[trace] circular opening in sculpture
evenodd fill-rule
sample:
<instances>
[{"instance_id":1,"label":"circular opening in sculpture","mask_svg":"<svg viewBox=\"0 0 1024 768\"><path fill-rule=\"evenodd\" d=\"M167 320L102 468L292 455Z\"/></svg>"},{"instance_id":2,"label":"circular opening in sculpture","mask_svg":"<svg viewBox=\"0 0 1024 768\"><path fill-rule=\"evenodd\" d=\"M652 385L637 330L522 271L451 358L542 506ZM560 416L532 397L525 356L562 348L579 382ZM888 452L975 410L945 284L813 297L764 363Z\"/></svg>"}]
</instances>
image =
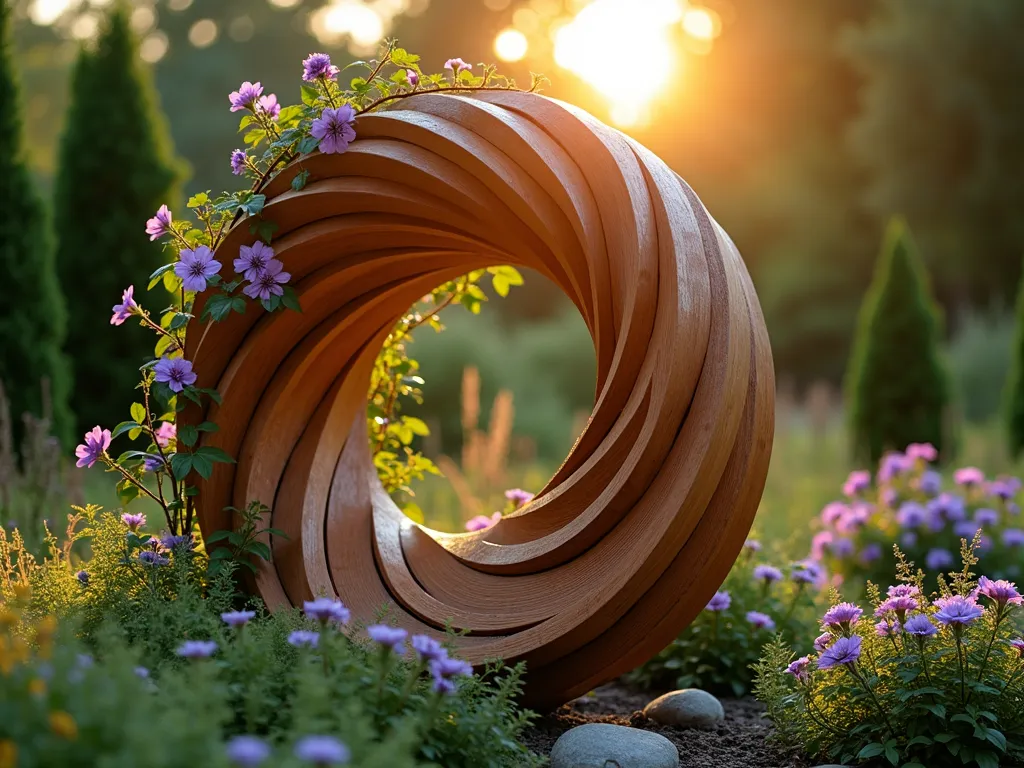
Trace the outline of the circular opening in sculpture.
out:
<instances>
[{"instance_id":1,"label":"circular opening in sculpture","mask_svg":"<svg viewBox=\"0 0 1024 768\"><path fill-rule=\"evenodd\" d=\"M500 266L474 272L438 286L403 314L382 346L371 375L367 412L367 429L374 466L384 488L407 517L436 530L451 532L483 530L522 506L546 485L585 427L594 403L596 362L592 339L582 316L558 286L537 272Z\"/></svg>"}]
</instances>

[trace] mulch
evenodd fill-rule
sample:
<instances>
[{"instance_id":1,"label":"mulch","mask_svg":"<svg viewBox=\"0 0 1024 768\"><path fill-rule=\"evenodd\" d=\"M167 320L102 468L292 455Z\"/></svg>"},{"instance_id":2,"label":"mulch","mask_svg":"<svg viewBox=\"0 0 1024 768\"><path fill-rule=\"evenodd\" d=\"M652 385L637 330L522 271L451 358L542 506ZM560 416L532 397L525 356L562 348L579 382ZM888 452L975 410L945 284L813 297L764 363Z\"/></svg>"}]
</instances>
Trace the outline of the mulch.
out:
<instances>
[{"instance_id":1,"label":"mulch","mask_svg":"<svg viewBox=\"0 0 1024 768\"><path fill-rule=\"evenodd\" d=\"M639 728L661 734L674 743L678 749L681 768L805 768L807 763L782 751L768 742L772 727L762 716L763 707L753 699L722 699L726 720L713 730L696 730L656 724L643 716L642 708L657 695L635 690L613 682L538 719L522 736L524 743L535 752L547 756L560 735L571 728L588 723L608 723Z\"/></svg>"}]
</instances>

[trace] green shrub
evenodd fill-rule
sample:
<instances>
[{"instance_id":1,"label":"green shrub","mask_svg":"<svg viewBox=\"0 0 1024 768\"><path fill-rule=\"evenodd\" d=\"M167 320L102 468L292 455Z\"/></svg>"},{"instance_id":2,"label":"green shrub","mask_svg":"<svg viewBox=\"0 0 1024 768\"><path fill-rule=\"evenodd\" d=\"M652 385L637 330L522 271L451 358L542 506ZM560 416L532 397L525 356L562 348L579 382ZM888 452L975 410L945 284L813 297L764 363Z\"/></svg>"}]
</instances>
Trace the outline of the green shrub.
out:
<instances>
[{"instance_id":1,"label":"green shrub","mask_svg":"<svg viewBox=\"0 0 1024 768\"><path fill-rule=\"evenodd\" d=\"M435 691L435 675L415 652L400 657L367 639L363 627L343 620L317 621L295 609L268 615L259 603L236 594L230 565L209 578L205 553L183 538L156 543L134 519L135 531L117 517L90 508L70 517L73 533L66 547L54 545L44 563L22 562L26 579L10 568L8 539L0 530L0 590L4 599L0 659L14 670L0 679L0 745L14 743L23 767L57 764L75 748L75 766L109 765L160 766L225 765L225 741L240 735L256 735L276 750L271 765L306 765L292 757L294 744L305 734L332 734L349 746L355 766L437 766L464 768L536 765L538 761L516 739L532 716L516 706L524 668L490 663L482 674L459 677L451 694ZM189 744L144 755L144 741L118 738L127 730L175 735ZM217 649L210 659L188 660L179 654L185 640L213 641ZM77 736L73 743L46 722L56 710ZM294 644L293 632L319 632L315 649ZM232 627L222 615L238 608L251 612L238 615L244 626ZM90 543L92 559L79 561L74 549ZM85 652L94 662L81 667L77 659ZM148 671L144 679L132 672L138 666ZM333 617L341 604L328 601ZM53 642L39 641L56 632Z\"/></svg>"},{"instance_id":2,"label":"green shrub","mask_svg":"<svg viewBox=\"0 0 1024 768\"><path fill-rule=\"evenodd\" d=\"M52 428L66 446L70 445L72 427L68 401L70 381L67 361L61 352L67 321L65 304L60 292L43 206L33 187L23 153L20 93L15 73L10 32L12 4L0 2L0 172L0 265L4 278L0 286L0 378L10 402L15 447L19 446L23 438L22 414L41 416L45 413L42 382L48 381Z\"/></svg>"},{"instance_id":3,"label":"green shrub","mask_svg":"<svg viewBox=\"0 0 1024 768\"><path fill-rule=\"evenodd\" d=\"M1024 281L1022 281L1017 301L1016 312L1016 327L1010 349L1010 371L1004 395L1005 407L1005 417L1009 451L1014 458L1018 458L1024 449Z\"/></svg>"},{"instance_id":4,"label":"green shrub","mask_svg":"<svg viewBox=\"0 0 1024 768\"><path fill-rule=\"evenodd\" d=\"M964 418L975 423L982 423L1000 414L1010 366L1010 352L1013 344L1014 326L1013 315L997 309L986 313L971 311L965 314L949 344L950 369Z\"/></svg>"},{"instance_id":5,"label":"green shrub","mask_svg":"<svg viewBox=\"0 0 1024 768\"><path fill-rule=\"evenodd\" d=\"M938 578L938 593L926 596L923 573L901 558L897 572L899 584L889 587L885 596L869 582L867 590L876 625L853 603L838 603L838 594L833 592L833 605L822 619L824 633L813 642L814 652L795 660L788 643L781 637L768 646L756 669L756 695L765 703L780 742L801 749L815 759L850 764L863 761L912 768L976 765L985 768L1019 764L1024 758L1024 642L1013 621L1021 611L1021 598L1013 584L974 578L972 550L966 543L962 552L963 569L947 580ZM812 646L808 635L797 644L803 650Z\"/></svg>"},{"instance_id":6,"label":"green shrub","mask_svg":"<svg viewBox=\"0 0 1024 768\"><path fill-rule=\"evenodd\" d=\"M899 449L913 442L927 442L948 453L952 448L945 439L944 420L950 400L950 387L947 373L939 352L940 328L939 310L932 297L924 267L902 220L894 219L888 226L873 281L861 309L858 328L847 376L846 391L854 454L863 460L878 461L886 450Z\"/></svg>"},{"instance_id":7,"label":"green shrub","mask_svg":"<svg viewBox=\"0 0 1024 768\"><path fill-rule=\"evenodd\" d=\"M165 261L159 246L146 240L144 222L163 203L172 202L181 170L173 159L167 123L157 108L157 96L142 62L129 24L130 8L118 0L104 21L95 45L81 49L72 75L70 105L61 144L54 205L58 271L71 319L65 349L72 358L74 386L71 402L80 434L96 424L107 425L119 422L137 380L139 363L152 353L151 335L132 324L122 328L111 327L109 307L119 302L128 275L142 281Z\"/></svg>"},{"instance_id":8,"label":"green shrub","mask_svg":"<svg viewBox=\"0 0 1024 768\"><path fill-rule=\"evenodd\" d=\"M793 640L805 636L814 623L818 573L813 565L805 563L792 564L787 577L781 569L767 564L758 556L762 546L755 540L748 540L741 556L733 567L721 589L708 605L678 638L651 660L627 675L627 681L652 689L675 688L699 688L721 695L742 696L749 692L752 680L751 665L760 658L763 647L778 633Z\"/></svg>"}]
</instances>

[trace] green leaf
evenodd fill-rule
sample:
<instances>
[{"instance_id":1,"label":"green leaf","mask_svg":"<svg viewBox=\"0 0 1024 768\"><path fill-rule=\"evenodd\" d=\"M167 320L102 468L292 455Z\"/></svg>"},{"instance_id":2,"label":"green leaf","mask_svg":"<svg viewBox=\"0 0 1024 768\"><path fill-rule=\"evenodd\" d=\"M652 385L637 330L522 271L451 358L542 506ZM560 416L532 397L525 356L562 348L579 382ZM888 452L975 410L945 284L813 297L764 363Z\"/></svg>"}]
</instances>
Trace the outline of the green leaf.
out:
<instances>
[{"instance_id":1,"label":"green leaf","mask_svg":"<svg viewBox=\"0 0 1024 768\"><path fill-rule=\"evenodd\" d=\"M181 425L177 431L177 440L186 446L191 447L197 442L199 433L195 426L189 425Z\"/></svg>"},{"instance_id":2,"label":"green leaf","mask_svg":"<svg viewBox=\"0 0 1024 768\"><path fill-rule=\"evenodd\" d=\"M208 461L219 463L235 463L235 460L221 448L214 446L202 446L195 452L194 456L201 456Z\"/></svg>"},{"instance_id":3,"label":"green leaf","mask_svg":"<svg viewBox=\"0 0 1024 768\"><path fill-rule=\"evenodd\" d=\"M186 313L174 313L169 325L169 330L176 330L186 325L190 319L190 315Z\"/></svg>"},{"instance_id":4,"label":"green leaf","mask_svg":"<svg viewBox=\"0 0 1024 768\"><path fill-rule=\"evenodd\" d=\"M298 172L291 182L291 189L298 191L304 188L309 177L310 173L307 169L303 169Z\"/></svg>"},{"instance_id":5,"label":"green leaf","mask_svg":"<svg viewBox=\"0 0 1024 768\"><path fill-rule=\"evenodd\" d=\"M951 741L956 738L956 735L951 733L941 733L934 736L934 741L941 743L946 743Z\"/></svg>"},{"instance_id":6,"label":"green leaf","mask_svg":"<svg viewBox=\"0 0 1024 768\"><path fill-rule=\"evenodd\" d=\"M928 737L923 735L919 735L910 740L906 745L907 748L920 744L925 746L933 744L933 740Z\"/></svg>"},{"instance_id":7,"label":"green leaf","mask_svg":"<svg viewBox=\"0 0 1024 768\"><path fill-rule=\"evenodd\" d=\"M319 145L320 140L311 136L307 136L298 143L297 150L300 154L308 154L315 150Z\"/></svg>"},{"instance_id":8,"label":"green leaf","mask_svg":"<svg viewBox=\"0 0 1024 768\"><path fill-rule=\"evenodd\" d=\"M414 434L420 436L427 436L430 434L428 425L422 420L418 418L409 416L402 416L402 424L410 430Z\"/></svg>"},{"instance_id":9,"label":"green leaf","mask_svg":"<svg viewBox=\"0 0 1024 768\"><path fill-rule=\"evenodd\" d=\"M216 423L209 421L202 421L196 428L199 432L203 432L212 433L219 431L219 427Z\"/></svg>"},{"instance_id":10,"label":"green leaf","mask_svg":"<svg viewBox=\"0 0 1024 768\"><path fill-rule=\"evenodd\" d=\"M308 106L315 106L320 98L320 92L316 87L303 84L300 88L302 102Z\"/></svg>"},{"instance_id":11,"label":"green leaf","mask_svg":"<svg viewBox=\"0 0 1024 768\"><path fill-rule=\"evenodd\" d=\"M232 532L228 530L218 530L205 537L205 542L208 544L215 543L227 539Z\"/></svg>"},{"instance_id":12,"label":"green leaf","mask_svg":"<svg viewBox=\"0 0 1024 768\"><path fill-rule=\"evenodd\" d=\"M146 421L147 414L144 406L139 403L133 403L130 408L130 413L134 422L141 424Z\"/></svg>"},{"instance_id":13,"label":"green leaf","mask_svg":"<svg viewBox=\"0 0 1024 768\"><path fill-rule=\"evenodd\" d=\"M979 768L999 768L1000 764L997 755L989 751L981 751L974 755L974 761L978 764Z\"/></svg>"},{"instance_id":14,"label":"green leaf","mask_svg":"<svg viewBox=\"0 0 1024 768\"><path fill-rule=\"evenodd\" d=\"M192 468L204 479L209 479L213 470L213 463L205 456L198 452L191 456L192 464Z\"/></svg>"},{"instance_id":15,"label":"green leaf","mask_svg":"<svg viewBox=\"0 0 1024 768\"><path fill-rule=\"evenodd\" d=\"M197 391L210 397L216 404L220 405L222 402L222 398L220 394L214 389L210 388L199 388Z\"/></svg>"},{"instance_id":16,"label":"green leaf","mask_svg":"<svg viewBox=\"0 0 1024 768\"><path fill-rule=\"evenodd\" d=\"M126 480L118 484L117 492L119 501L122 506L126 506L139 496L140 492L137 486Z\"/></svg>"},{"instance_id":17,"label":"green leaf","mask_svg":"<svg viewBox=\"0 0 1024 768\"><path fill-rule=\"evenodd\" d=\"M884 753L887 760L893 765L897 765L899 759L899 755L897 751L894 747L890 746L886 746Z\"/></svg>"},{"instance_id":18,"label":"green leaf","mask_svg":"<svg viewBox=\"0 0 1024 768\"><path fill-rule=\"evenodd\" d=\"M925 704L924 708L939 718L944 720L946 717L946 710L945 705L938 703L933 704Z\"/></svg>"},{"instance_id":19,"label":"green leaf","mask_svg":"<svg viewBox=\"0 0 1024 768\"><path fill-rule=\"evenodd\" d=\"M391 61L395 66L405 68L410 68L418 71L418 66L416 66L420 60L420 55L411 54L403 48L395 47L390 54Z\"/></svg>"},{"instance_id":20,"label":"green leaf","mask_svg":"<svg viewBox=\"0 0 1024 768\"><path fill-rule=\"evenodd\" d=\"M179 480L184 479L186 475L190 472L193 466L192 455L187 453L175 453L170 457L171 469L175 478Z\"/></svg>"},{"instance_id":21,"label":"green leaf","mask_svg":"<svg viewBox=\"0 0 1024 768\"><path fill-rule=\"evenodd\" d=\"M267 562L271 559L271 550L266 543L258 541L249 542L248 548L247 546L248 551L254 554Z\"/></svg>"},{"instance_id":22,"label":"green leaf","mask_svg":"<svg viewBox=\"0 0 1024 768\"><path fill-rule=\"evenodd\" d=\"M291 285L285 285L283 289L283 294L281 297L281 302L283 306L291 310L301 313L302 311L301 305L297 294Z\"/></svg>"},{"instance_id":23,"label":"green leaf","mask_svg":"<svg viewBox=\"0 0 1024 768\"><path fill-rule=\"evenodd\" d=\"M243 139L244 143L248 145L256 145L266 137L266 131L262 129L253 129L246 133Z\"/></svg>"},{"instance_id":24,"label":"green leaf","mask_svg":"<svg viewBox=\"0 0 1024 768\"><path fill-rule=\"evenodd\" d=\"M208 191L198 193L190 197L187 202L187 208L193 209L205 205L209 202L209 196Z\"/></svg>"},{"instance_id":25,"label":"green leaf","mask_svg":"<svg viewBox=\"0 0 1024 768\"><path fill-rule=\"evenodd\" d=\"M865 759L881 755L885 751L885 747L880 743L869 743L863 747L857 755L857 759Z\"/></svg>"},{"instance_id":26,"label":"green leaf","mask_svg":"<svg viewBox=\"0 0 1024 768\"><path fill-rule=\"evenodd\" d=\"M996 729L986 728L985 738L999 749L1001 752L1006 752L1007 742L1005 735Z\"/></svg>"},{"instance_id":27,"label":"green leaf","mask_svg":"<svg viewBox=\"0 0 1024 768\"><path fill-rule=\"evenodd\" d=\"M111 434L111 438L113 439L125 433L135 429L139 429L140 425L134 421L123 421L115 427Z\"/></svg>"},{"instance_id":28,"label":"green leaf","mask_svg":"<svg viewBox=\"0 0 1024 768\"><path fill-rule=\"evenodd\" d=\"M156 280L161 277L165 273L173 269L175 263L171 262L163 265L155 270L150 276L150 280L155 282L150 282L150 288L154 285Z\"/></svg>"},{"instance_id":29,"label":"green leaf","mask_svg":"<svg viewBox=\"0 0 1024 768\"><path fill-rule=\"evenodd\" d=\"M219 560L232 558L233 554L230 549L224 548L217 548L210 555L211 559L215 560Z\"/></svg>"},{"instance_id":30,"label":"green leaf","mask_svg":"<svg viewBox=\"0 0 1024 768\"><path fill-rule=\"evenodd\" d=\"M215 322L219 322L229 315L233 308L233 298L223 293L215 293L210 295L205 304L200 320L204 323L207 319L211 319Z\"/></svg>"}]
</instances>

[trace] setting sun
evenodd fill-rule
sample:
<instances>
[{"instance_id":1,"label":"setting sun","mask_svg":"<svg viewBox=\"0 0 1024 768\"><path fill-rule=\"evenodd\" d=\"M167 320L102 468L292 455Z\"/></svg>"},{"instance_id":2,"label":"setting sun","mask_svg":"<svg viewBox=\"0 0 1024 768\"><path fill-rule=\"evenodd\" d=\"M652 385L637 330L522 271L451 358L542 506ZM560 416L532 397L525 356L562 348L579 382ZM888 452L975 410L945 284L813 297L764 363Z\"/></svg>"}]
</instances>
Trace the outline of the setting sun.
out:
<instances>
[{"instance_id":1,"label":"setting sun","mask_svg":"<svg viewBox=\"0 0 1024 768\"><path fill-rule=\"evenodd\" d=\"M509 62L519 61L524 58L528 50L528 42L526 36L517 29L505 29L495 38L494 50L499 59Z\"/></svg>"}]
</instances>

